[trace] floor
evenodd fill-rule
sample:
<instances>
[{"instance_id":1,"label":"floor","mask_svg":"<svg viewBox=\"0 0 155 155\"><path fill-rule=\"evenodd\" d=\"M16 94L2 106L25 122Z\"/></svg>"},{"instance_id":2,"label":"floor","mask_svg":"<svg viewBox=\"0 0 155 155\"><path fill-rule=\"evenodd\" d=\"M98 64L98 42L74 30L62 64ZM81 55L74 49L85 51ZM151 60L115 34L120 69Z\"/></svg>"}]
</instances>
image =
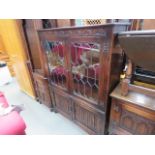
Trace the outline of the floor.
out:
<instances>
[{"instance_id":1,"label":"floor","mask_svg":"<svg viewBox=\"0 0 155 155\"><path fill-rule=\"evenodd\" d=\"M15 79L13 79L13 81L9 84L2 86L0 86L0 91L4 92L5 95L9 103L9 104L13 104L15 105L20 104L24 104L25 110L21 112L21 114L27 126L26 130L26 134L31 135L42 135L47 134L66 135L83 135L87 134L87 133L75 124L58 113L50 112L50 111L47 107L42 104L40 104L24 93L20 91L19 87Z\"/></svg>"}]
</instances>

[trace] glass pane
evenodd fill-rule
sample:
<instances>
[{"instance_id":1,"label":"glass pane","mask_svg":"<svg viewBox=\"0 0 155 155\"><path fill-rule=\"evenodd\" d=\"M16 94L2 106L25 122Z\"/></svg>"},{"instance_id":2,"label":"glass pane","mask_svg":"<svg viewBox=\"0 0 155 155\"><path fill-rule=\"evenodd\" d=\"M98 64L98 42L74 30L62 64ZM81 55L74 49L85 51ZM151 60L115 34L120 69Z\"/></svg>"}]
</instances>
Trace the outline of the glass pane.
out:
<instances>
[{"instance_id":1,"label":"glass pane","mask_svg":"<svg viewBox=\"0 0 155 155\"><path fill-rule=\"evenodd\" d=\"M88 99L94 100L97 101L98 97L99 78L99 72L100 68L99 61L99 54L100 49L99 44L93 43L79 43L75 42L77 43L72 43L71 50L71 54L72 72L74 84L74 93L82 96Z\"/></svg>"},{"instance_id":2,"label":"glass pane","mask_svg":"<svg viewBox=\"0 0 155 155\"><path fill-rule=\"evenodd\" d=\"M50 41L46 41L44 44L46 51L48 62L49 69L52 83L54 83L61 86L61 87L65 87L66 79L66 70L64 66L64 43L59 41L52 42Z\"/></svg>"}]
</instances>

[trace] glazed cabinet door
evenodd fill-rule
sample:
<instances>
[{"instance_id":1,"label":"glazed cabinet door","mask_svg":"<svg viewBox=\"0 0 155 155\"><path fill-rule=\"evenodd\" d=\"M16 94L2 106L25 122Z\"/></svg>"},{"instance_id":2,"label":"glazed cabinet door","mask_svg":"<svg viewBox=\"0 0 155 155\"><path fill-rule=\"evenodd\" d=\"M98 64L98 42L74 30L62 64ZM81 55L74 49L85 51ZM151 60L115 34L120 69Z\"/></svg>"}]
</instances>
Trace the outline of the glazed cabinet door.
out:
<instances>
[{"instance_id":1,"label":"glazed cabinet door","mask_svg":"<svg viewBox=\"0 0 155 155\"><path fill-rule=\"evenodd\" d=\"M64 90L68 90L68 72L67 59L66 42L65 38L53 38L50 36L48 40L45 40L42 42L44 51L46 56L46 58L48 65L49 78L50 84Z\"/></svg>"},{"instance_id":2,"label":"glazed cabinet door","mask_svg":"<svg viewBox=\"0 0 155 155\"><path fill-rule=\"evenodd\" d=\"M155 134L155 114L150 113L152 112L147 112L142 110L138 108L136 109L129 105L128 103L114 99L113 99L112 103L110 121L110 129L109 127L110 134L126 134L145 135L150 135Z\"/></svg>"},{"instance_id":3,"label":"glazed cabinet door","mask_svg":"<svg viewBox=\"0 0 155 155\"><path fill-rule=\"evenodd\" d=\"M86 36L78 36L76 37L71 37L69 40L69 44L68 48L70 53L69 58L69 71L71 79L70 81L71 85L71 92L75 95L94 104L100 104L101 100L100 95L101 97L101 91L103 96L103 88L101 82L102 84L103 78L103 73L102 69L103 65L102 60L103 60L102 47L102 42L103 38L102 37Z\"/></svg>"}]
</instances>

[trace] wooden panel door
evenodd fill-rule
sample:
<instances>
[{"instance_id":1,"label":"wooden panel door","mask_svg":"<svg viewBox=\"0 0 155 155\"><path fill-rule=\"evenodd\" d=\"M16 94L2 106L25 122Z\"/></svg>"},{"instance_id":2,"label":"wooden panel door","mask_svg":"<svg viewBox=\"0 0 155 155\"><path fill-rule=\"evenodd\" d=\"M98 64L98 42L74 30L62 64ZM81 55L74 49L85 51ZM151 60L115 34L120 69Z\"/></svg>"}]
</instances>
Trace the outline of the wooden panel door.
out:
<instances>
[{"instance_id":1,"label":"wooden panel door","mask_svg":"<svg viewBox=\"0 0 155 155\"><path fill-rule=\"evenodd\" d=\"M51 102L52 102L49 90L48 81L48 79L37 73L33 73L33 75L34 77L36 90L39 102L46 105L47 107L52 108L53 106Z\"/></svg>"},{"instance_id":2,"label":"wooden panel door","mask_svg":"<svg viewBox=\"0 0 155 155\"><path fill-rule=\"evenodd\" d=\"M88 103L86 104L81 101L77 100L74 100L74 121L79 125L85 129L88 133L93 134L104 134L105 130L105 114L102 110L101 112L100 110L93 107L87 105Z\"/></svg>"},{"instance_id":3,"label":"wooden panel door","mask_svg":"<svg viewBox=\"0 0 155 155\"><path fill-rule=\"evenodd\" d=\"M74 111L73 112L74 107L73 103L69 94L68 94L63 91L55 89L52 89L54 93L55 103L56 110L65 116L70 119L73 119Z\"/></svg>"},{"instance_id":4,"label":"wooden panel door","mask_svg":"<svg viewBox=\"0 0 155 155\"><path fill-rule=\"evenodd\" d=\"M147 110L142 110L139 106L139 109L137 106L135 111L135 107L126 102L121 101L119 100L113 99L112 104L110 120L110 134L127 134L146 135L150 135L155 134L155 113L152 112Z\"/></svg>"}]
</instances>

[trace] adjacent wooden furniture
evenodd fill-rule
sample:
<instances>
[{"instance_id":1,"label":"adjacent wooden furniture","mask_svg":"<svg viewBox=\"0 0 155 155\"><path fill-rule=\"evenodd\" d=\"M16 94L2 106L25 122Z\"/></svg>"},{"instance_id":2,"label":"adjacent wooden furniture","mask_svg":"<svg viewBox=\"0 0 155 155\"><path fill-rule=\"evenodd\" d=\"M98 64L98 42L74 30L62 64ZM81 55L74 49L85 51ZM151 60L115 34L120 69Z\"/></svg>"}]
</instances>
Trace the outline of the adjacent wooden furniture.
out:
<instances>
[{"instance_id":1,"label":"adjacent wooden furniture","mask_svg":"<svg viewBox=\"0 0 155 155\"><path fill-rule=\"evenodd\" d=\"M133 30L151 30L155 29L155 19L132 19L132 23L131 28Z\"/></svg>"},{"instance_id":2,"label":"adjacent wooden furniture","mask_svg":"<svg viewBox=\"0 0 155 155\"><path fill-rule=\"evenodd\" d=\"M110 120L109 133L112 134L116 134L120 135L125 134L125 135L130 134L138 134L145 135L150 134L154 135L155 133L155 98L143 94L138 92L132 91L129 92L127 96L122 96L121 93L121 87L119 84L112 93L111 95L112 99L112 103L110 116Z\"/></svg>"},{"instance_id":3,"label":"adjacent wooden furniture","mask_svg":"<svg viewBox=\"0 0 155 155\"><path fill-rule=\"evenodd\" d=\"M22 27L20 24L19 20L7 19L6 20L2 19L0 21L0 26L1 42L4 46L5 51L9 57L10 60L13 67L14 72L17 79L17 81L21 90L33 98L35 98L34 91L31 78L30 75L30 73L27 66L27 58L26 51L27 49L25 45L25 41L23 35Z\"/></svg>"},{"instance_id":4,"label":"adjacent wooden furniture","mask_svg":"<svg viewBox=\"0 0 155 155\"><path fill-rule=\"evenodd\" d=\"M13 69L13 65L8 55L9 54L3 53L0 52L0 61L2 61L6 62L9 70L11 74L11 76L15 76L14 70Z\"/></svg>"},{"instance_id":5,"label":"adjacent wooden furniture","mask_svg":"<svg viewBox=\"0 0 155 155\"><path fill-rule=\"evenodd\" d=\"M37 31L38 29L47 28L51 27L51 26L55 27L54 23L55 22L51 20L31 19L25 19L27 20L23 20L23 29L25 33L25 37L27 42L28 48L28 53L29 61L27 61L27 64L31 73L33 81L34 81L34 87L36 91L37 98L41 104L42 103L45 104L47 107L52 108L52 102L51 97L49 91L48 81L47 76L44 65L43 57L42 57L39 43Z\"/></svg>"},{"instance_id":6,"label":"adjacent wooden furniture","mask_svg":"<svg viewBox=\"0 0 155 155\"><path fill-rule=\"evenodd\" d=\"M151 29L149 30L154 29L155 29L155 19L143 19L142 28L144 30L146 30Z\"/></svg>"},{"instance_id":7,"label":"adjacent wooden furniture","mask_svg":"<svg viewBox=\"0 0 155 155\"><path fill-rule=\"evenodd\" d=\"M4 45L3 40L1 34L0 37L0 61L5 61L6 62L8 67L11 74L11 76L15 76L14 70L13 69L13 65L9 57L9 56L6 51Z\"/></svg>"},{"instance_id":8,"label":"adjacent wooden furniture","mask_svg":"<svg viewBox=\"0 0 155 155\"><path fill-rule=\"evenodd\" d=\"M120 84L114 91L111 95L112 97L112 102L110 122L110 127L109 129L111 134L155 134L155 81L154 83L155 75L155 51L154 53L155 45L155 31L132 31L130 32L124 32L119 34L119 39L121 46L124 50L127 56L125 75Z\"/></svg>"},{"instance_id":9,"label":"adjacent wooden furniture","mask_svg":"<svg viewBox=\"0 0 155 155\"><path fill-rule=\"evenodd\" d=\"M56 22L56 26L59 27L68 27L76 25L75 24L75 20L73 19L57 19L55 20Z\"/></svg>"},{"instance_id":10,"label":"adjacent wooden furniture","mask_svg":"<svg viewBox=\"0 0 155 155\"><path fill-rule=\"evenodd\" d=\"M42 50L42 55L44 62L44 67L46 70L46 74L48 74L48 79L51 90L51 94L54 106L54 109L67 117L72 120L86 130L89 134L107 134L107 124L109 109L109 94L118 82L121 69L122 59L122 51L118 43L117 34L121 31L126 31L129 25L128 23L124 24L118 23L116 24L109 24L94 26L78 27L62 28L48 29L38 30L39 37Z\"/></svg>"}]
</instances>

